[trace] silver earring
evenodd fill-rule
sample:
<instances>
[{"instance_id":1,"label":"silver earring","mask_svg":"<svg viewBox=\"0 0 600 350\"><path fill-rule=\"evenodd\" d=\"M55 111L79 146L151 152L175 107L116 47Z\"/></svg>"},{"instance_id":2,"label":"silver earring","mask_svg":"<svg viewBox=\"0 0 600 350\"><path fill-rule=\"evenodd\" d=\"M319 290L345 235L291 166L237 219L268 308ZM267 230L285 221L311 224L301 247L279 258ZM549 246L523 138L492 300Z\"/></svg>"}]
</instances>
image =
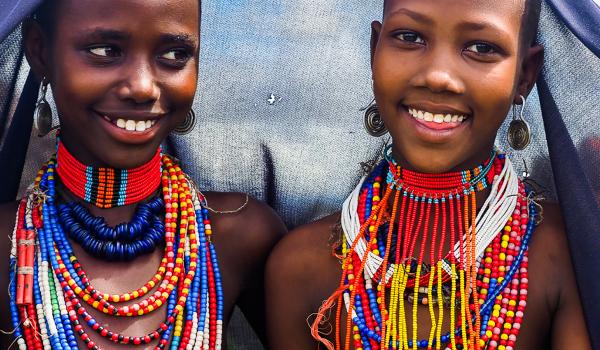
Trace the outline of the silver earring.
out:
<instances>
[{"instance_id":1,"label":"silver earring","mask_svg":"<svg viewBox=\"0 0 600 350\"><path fill-rule=\"evenodd\" d=\"M193 110L191 109L190 109L183 123L177 126L172 132L178 135L185 135L189 133L194 129L196 122L196 116Z\"/></svg>"},{"instance_id":2,"label":"silver earring","mask_svg":"<svg viewBox=\"0 0 600 350\"><path fill-rule=\"evenodd\" d=\"M509 145L516 150L523 150L528 147L531 142L531 131L529 125L524 118L524 112L526 103L526 99L523 95L519 95L522 101L522 105L520 106L520 110L518 115L516 109L517 109L516 105L513 105L513 119L510 123L507 136Z\"/></svg>"},{"instance_id":3,"label":"silver earring","mask_svg":"<svg viewBox=\"0 0 600 350\"><path fill-rule=\"evenodd\" d=\"M372 136L376 137L380 137L387 133L387 130L382 118L381 118L378 107L374 99L371 104L366 108L364 118L364 126L367 132Z\"/></svg>"},{"instance_id":4,"label":"silver earring","mask_svg":"<svg viewBox=\"0 0 600 350\"><path fill-rule=\"evenodd\" d=\"M42 81L41 90L41 95L36 103L36 106L34 112L34 126L38 133L38 136L41 137L46 136L52 129L52 122L53 120L52 111L50 106L46 99L47 88L49 83L45 76Z\"/></svg>"}]
</instances>

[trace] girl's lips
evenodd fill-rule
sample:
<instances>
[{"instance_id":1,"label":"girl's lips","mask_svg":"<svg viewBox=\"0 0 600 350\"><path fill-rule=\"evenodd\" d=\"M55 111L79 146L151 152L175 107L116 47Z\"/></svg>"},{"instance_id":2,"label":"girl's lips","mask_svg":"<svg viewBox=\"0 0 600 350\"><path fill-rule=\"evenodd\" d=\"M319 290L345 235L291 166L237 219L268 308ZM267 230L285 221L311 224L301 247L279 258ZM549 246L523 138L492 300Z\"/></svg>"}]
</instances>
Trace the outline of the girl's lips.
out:
<instances>
[{"instance_id":1,"label":"girl's lips","mask_svg":"<svg viewBox=\"0 0 600 350\"><path fill-rule=\"evenodd\" d=\"M470 124L472 118L469 116L454 114L446 114L442 115L441 113L436 114L429 112L427 112L409 107L403 106L403 113L411 122L415 126L415 130L421 139L427 142L434 143L442 143L447 142L450 138L459 133ZM443 121L439 119L443 117Z\"/></svg>"},{"instance_id":2,"label":"girl's lips","mask_svg":"<svg viewBox=\"0 0 600 350\"><path fill-rule=\"evenodd\" d=\"M427 121L419 119L415 119L417 123L418 123L430 129L439 131L450 130L459 127L463 122L438 123L430 121Z\"/></svg>"},{"instance_id":3,"label":"girl's lips","mask_svg":"<svg viewBox=\"0 0 600 350\"><path fill-rule=\"evenodd\" d=\"M96 112L96 114L99 118L103 127L107 133L120 142L134 144L141 144L149 141L154 138L159 128L161 119L136 120L120 118L112 118L100 113Z\"/></svg>"}]
</instances>

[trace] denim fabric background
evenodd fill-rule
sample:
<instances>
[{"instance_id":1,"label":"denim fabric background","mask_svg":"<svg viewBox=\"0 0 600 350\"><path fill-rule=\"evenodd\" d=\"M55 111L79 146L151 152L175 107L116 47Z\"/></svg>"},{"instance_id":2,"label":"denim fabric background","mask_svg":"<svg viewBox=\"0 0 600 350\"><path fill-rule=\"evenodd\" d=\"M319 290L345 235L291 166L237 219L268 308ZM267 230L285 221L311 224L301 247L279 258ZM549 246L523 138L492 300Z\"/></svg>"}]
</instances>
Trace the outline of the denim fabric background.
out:
<instances>
[{"instance_id":1,"label":"denim fabric background","mask_svg":"<svg viewBox=\"0 0 600 350\"><path fill-rule=\"evenodd\" d=\"M199 85L194 108L199 119L195 130L189 135L172 137L169 143L171 150L204 189L247 192L273 206L291 228L336 211L361 174L361 163L375 157L386 138L377 139L367 136L362 127L363 113L359 110L372 100L369 64L370 21L381 18L381 1L367 0L234 0L210 1L203 1L201 61ZM600 129L597 119L600 108L600 60L579 42L545 5L540 40L546 48L545 73L595 191L600 195ZM523 171L525 161L533 178L555 193L537 94L533 92L529 99L526 115L534 131L534 143L525 151L512 154L515 164ZM26 65L22 64L18 47L19 35L15 32L0 46L0 111L13 110L27 71ZM53 151L53 137L39 138L32 136L29 153L22 181L22 190L26 187L40 164ZM237 323L230 333L230 349L260 349L244 326ZM505 150L510 150L505 143L506 125L499 132L498 145ZM11 113L1 113L10 117L1 124L10 123Z\"/></svg>"}]
</instances>

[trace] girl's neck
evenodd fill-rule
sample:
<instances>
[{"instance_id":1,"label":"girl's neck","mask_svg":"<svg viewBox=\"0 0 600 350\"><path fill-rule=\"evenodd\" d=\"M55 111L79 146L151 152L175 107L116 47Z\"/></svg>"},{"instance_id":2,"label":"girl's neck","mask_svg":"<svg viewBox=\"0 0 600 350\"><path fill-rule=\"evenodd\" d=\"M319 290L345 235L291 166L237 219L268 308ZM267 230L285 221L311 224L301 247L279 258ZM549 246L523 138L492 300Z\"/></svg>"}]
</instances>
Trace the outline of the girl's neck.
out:
<instances>
[{"instance_id":1,"label":"girl's neck","mask_svg":"<svg viewBox=\"0 0 600 350\"><path fill-rule=\"evenodd\" d=\"M154 195L161 184L162 170L161 160L162 156L160 149L157 150L153 158L147 163L134 169L116 169L105 167L99 168L86 165L82 163L71 154L60 140L57 149L56 172L60 181L65 200L70 201L74 199L85 204L92 212L101 211L105 214L109 212L96 209L124 208L113 212L129 213L132 209L126 207L134 207L138 203Z\"/></svg>"}]
</instances>

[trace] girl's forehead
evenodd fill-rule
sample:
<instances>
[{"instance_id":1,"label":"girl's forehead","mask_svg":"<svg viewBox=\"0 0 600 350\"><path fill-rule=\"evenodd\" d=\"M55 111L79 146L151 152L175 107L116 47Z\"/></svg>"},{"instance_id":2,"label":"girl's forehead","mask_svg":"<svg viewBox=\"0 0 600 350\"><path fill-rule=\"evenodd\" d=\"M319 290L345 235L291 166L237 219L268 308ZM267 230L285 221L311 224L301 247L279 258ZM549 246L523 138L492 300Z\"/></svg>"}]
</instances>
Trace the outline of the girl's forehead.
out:
<instances>
[{"instance_id":1,"label":"girl's forehead","mask_svg":"<svg viewBox=\"0 0 600 350\"><path fill-rule=\"evenodd\" d=\"M523 13L526 0L384 0L384 14L392 13L400 8L407 7L412 7L420 5L435 8L441 11L450 10L457 10L471 12L497 12L499 11L505 15L515 16L520 17Z\"/></svg>"},{"instance_id":2,"label":"girl's forehead","mask_svg":"<svg viewBox=\"0 0 600 350\"><path fill-rule=\"evenodd\" d=\"M89 0L59 0L55 1L56 7L54 12L58 18L69 18L69 20L75 19L104 18L109 21L112 18L126 18L137 21L142 20L146 17L159 17L165 20L175 19L184 22L193 21L197 21L199 16L199 0Z\"/></svg>"},{"instance_id":3,"label":"girl's forehead","mask_svg":"<svg viewBox=\"0 0 600 350\"><path fill-rule=\"evenodd\" d=\"M525 0L386 0L384 7L384 21L399 15L414 14L413 18L423 18L428 22L440 24L443 27L448 27L458 23L465 22L485 24L492 24L503 29L508 32L519 32L523 15Z\"/></svg>"}]
</instances>

